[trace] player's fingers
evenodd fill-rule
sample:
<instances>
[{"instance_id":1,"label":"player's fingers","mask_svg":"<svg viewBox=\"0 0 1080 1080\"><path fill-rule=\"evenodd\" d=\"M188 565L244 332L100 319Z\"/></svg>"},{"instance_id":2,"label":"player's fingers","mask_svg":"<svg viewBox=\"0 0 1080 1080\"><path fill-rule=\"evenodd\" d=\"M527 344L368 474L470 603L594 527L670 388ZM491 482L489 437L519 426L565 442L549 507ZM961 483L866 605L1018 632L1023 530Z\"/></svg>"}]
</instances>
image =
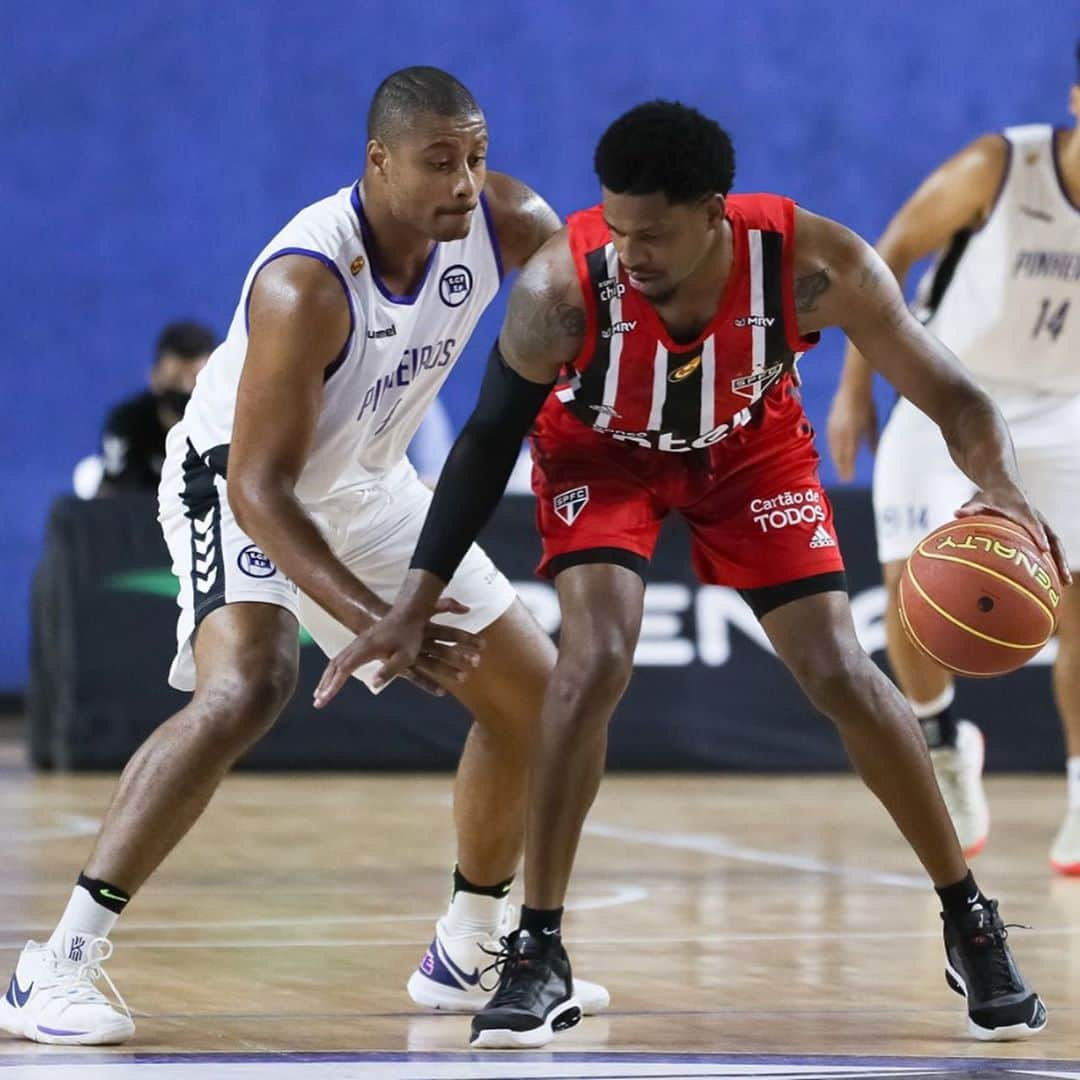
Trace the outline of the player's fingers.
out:
<instances>
[{"instance_id":1,"label":"player's fingers","mask_svg":"<svg viewBox=\"0 0 1080 1080\"><path fill-rule=\"evenodd\" d=\"M424 636L425 641L435 641L469 647L478 653L482 651L485 643L479 635L461 628L446 626L439 624L428 624Z\"/></svg>"},{"instance_id":2,"label":"player's fingers","mask_svg":"<svg viewBox=\"0 0 1080 1080\"><path fill-rule=\"evenodd\" d=\"M395 651L386 658L373 680L374 687L379 690L398 676L403 674L410 666L409 658L399 651Z\"/></svg>"},{"instance_id":3,"label":"player's fingers","mask_svg":"<svg viewBox=\"0 0 1080 1080\"><path fill-rule=\"evenodd\" d=\"M321 709L334 698L344 685L349 676L349 672L335 658L329 662L314 693L314 706Z\"/></svg>"},{"instance_id":4,"label":"player's fingers","mask_svg":"<svg viewBox=\"0 0 1080 1080\"><path fill-rule=\"evenodd\" d=\"M433 611L437 614L456 614L460 615L467 614L471 608L450 597L443 597L438 600Z\"/></svg>"},{"instance_id":5,"label":"player's fingers","mask_svg":"<svg viewBox=\"0 0 1080 1080\"><path fill-rule=\"evenodd\" d=\"M460 685L464 683L467 677L466 673L449 665L442 658L424 654L418 657L414 669L443 687L447 685Z\"/></svg>"},{"instance_id":6,"label":"player's fingers","mask_svg":"<svg viewBox=\"0 0 1080 1080\"><path fill-rule=\"evenodd\" d=\"M1045 525L1050 547L1050 551L1056 565L1063 584L1067 586L1073 584L1073 576L1069 564L1069 560L1062 542L1060 538L1049 525Z\"/></svg>"},{"instance_id":7,"label":"player's fingers","mask_svg":"<svg viewBox=\"0 0 1080 1080\"><path fill-rule=\"evenodd\" d=\"M985 513L997 512L986 503L978 497L974 497L957 509L954 513L954 517L958 518L962 518L974 516Z\"/></svg>"},{"instance_id":8,"label":"player's fingers","mask_svg":"<svg viewBox=\"0 0 1080 1080\"><path fill-rule=\"evenodd\" d=\"M426 657L436 659L455 671L467 673L476 668L480 662L480 651L467 645L446 645L435 643L425 643L422 654Z\"/></svg>"},{"instance_id":9,"label":"player's fingers","mask_svg":"<svg viewBox=\"0 0 1080 1080\"><path fill-rule=\"evenodd\" d=\"M403 672L403 677L425 692L433 696L440 697L445 696L446 690L434 680L414 667Z\"/></svg>"}]
</instances>

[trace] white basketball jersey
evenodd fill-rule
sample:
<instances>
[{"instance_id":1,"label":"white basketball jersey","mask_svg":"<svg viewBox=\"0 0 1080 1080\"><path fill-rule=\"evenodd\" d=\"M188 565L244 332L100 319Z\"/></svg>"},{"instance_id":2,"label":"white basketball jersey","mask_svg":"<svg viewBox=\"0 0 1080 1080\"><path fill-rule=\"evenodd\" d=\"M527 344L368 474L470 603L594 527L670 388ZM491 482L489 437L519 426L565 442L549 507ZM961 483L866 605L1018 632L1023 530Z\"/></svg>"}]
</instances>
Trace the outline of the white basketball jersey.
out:
<instances>
[{"instance_id":1,"label":"white basketball jersey","mask_svg":"<svg viewBox=\"0 0 1080 1080\"><path fill-rule=\"evenodd\" d=\"M498 243L484 196L465 239L435 244L416 292L405 297L392 294L378 275L370 254L371 234L363 209L360 183L303 209L263 250L248 273L228 335L201 372L183 421L186 435L199 454L219 466L232 435L237 389L248 345L247 313L251 286L258 271L274 259L287 254L304 254L322 261L340 281L351 309L351 332L342 352L327 370L321 410L307 461L295 489L302 501L318 500L335 488L380 477L405 457L406 447L474 329L478 319L499 289L501 270Z\"/></svg>"},{"instance_id":2,"label":"white basketball jersey","mask_svg":"<svg viewBox=\"0 0 1080 1080\"><path fill-rule=\"evenodd\" d=\"M920 282L915 308L929 327L991 392L1002 389L1063 396L1080 395L1080 207L1072 203L1064 188L1055 149L1054 130L1046 124L1005 129L1010 150L999 196L986 222L978 229L960 231Z\"/></svg>"}]
</instances>

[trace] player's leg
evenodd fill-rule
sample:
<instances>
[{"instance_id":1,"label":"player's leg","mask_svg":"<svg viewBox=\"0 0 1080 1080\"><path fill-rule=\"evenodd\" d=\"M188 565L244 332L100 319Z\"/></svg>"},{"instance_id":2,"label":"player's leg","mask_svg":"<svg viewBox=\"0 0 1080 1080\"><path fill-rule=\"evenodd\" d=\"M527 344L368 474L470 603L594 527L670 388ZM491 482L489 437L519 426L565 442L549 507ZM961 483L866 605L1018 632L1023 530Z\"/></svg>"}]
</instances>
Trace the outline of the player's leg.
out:
<instances>
[{"instance_id":1,"label":"player's leg","mask_svg":"<svg viewBox=\"0 0 1080 1080\"><path fill-rule=\"evenodd\" d=\"M791 598L785 602L782 589L751 591L748 595L773 646L813 704L833 722L860 777L884 805L922 863L942 900L949 984L967 997L970 1032L980 1039L1026 1038L1042 1029L1046 1021L1045 1008L1017 970L1006 942L1006 932L995 903L983 895L969 872L935 779L925 743L909 704L858 645L846 593L835 591L805 594L812 581L791 583Z\"/></svg>"},{"instance_id":2,"label":"player's leg","mask_svg":"<svg viewBox=\"0 0 1080 1080\"><path fill-rule=\"evenodd\" d=\"M493 980L479 980L478 973L492 963L490 948L514 928L514 915L506 898L522 852L529 758L535 741L542 699L555 661L555 647L484 552L473 544L446 591L469 609L465 615L444 617L445 622L482 635L485 645L480 664L465 684L449 683L445 686L470 712L474 721L467 738L455 780L454 809L458 849L449 909L437 924L432 943L407 985L413 1001L426 1007L475 1012L489 999ZM320 513L329 540L342 561L377 594L390 601L398 592L430 504L431 494L405 462L380 484L377 498L366 497L362 488ZM352 634L304 596L300 602L302 622L326 654L333 656L352 640ZM604 987L581 980L582 1008L593 1013L607 1006L609 998ZM354 676L369 686L378 664L359 669Z\"/></svg>"},{"instance_id":3,"label":"player's leg","mask_svg":"<svg viewBox=\"0 0 1080 1080\"><path fill-rule=\"evenodd\" d=\"M623 551L622 556L637 567L600 562L553 567L562 616L558 657L548 688L535 737L526 822L526 893L520 928L509 943L499 987L488 1006L473 1020L472 1043L485 1048L530 1047L545 1045L557 1031L577 1023L582 1005L580 981L572 978L568 957L561 943L561 921L567 888L584 820L595 798L603 774L609 722L630 678L643 609L643 559Z\"/></svg>"},{"instance_id":4,"label":"player's leg","mask_svg":"<svg viewBox=\"0 0 1080 1080\"><path fill-rule=\"evenodd\" d=\"M1053 843L1050 858L1055 871L1070 875L1080 875L1080 584L1074 584L1064 589L1059 613L1058 652L1053 671L1054 696L1063 725L1067 754L1067 803L1066 814Z\"/></svg>"},{"instance_id":5,"label":"player's leg","mask_svg":"<svg viewBox=\"0 0 1080 1080\"><path fill-rule=\"evenodd\" d=\"M1076 500L1080 487L1080 399L1067 399L1052 407L1041 401L1036 409L1022 401L1003 401L1014 437L1021 474L1031 502L1044 514L1061 538L1075 577L1080 578L1080 506ZM1052 867L1062 874L1080 874L1080 583L1065 588L1058 611L1058 652L1052 675L1054 697L1062 726L1067 755L1067 807L1049 853Z\"/></svg>"},{"instance_id":6,"label":"player's leg","mask_svg":"<svg viewBox=\"0 0 1080 1080\"><path fill-rule=\"evenodd\" d=\"M197 819L232 763L269 728L290 696L295 681L298 652L295 589L260 555L255 562L242 556L257 551L233 520L224 492L224 483L196 456L169 455L162 487L162 524L180 586L179 650L169 680L179 689L195 691L190 703L153 732L125 767L91 855L48 944L28 943L0 1007L0 1027L38 1041L69 1043L123 1042L134 1030L129 1016L115 1010L98 988L102 962L112 950L107 938L130 898Z\"/></svg>"},{"instance_id":7,"label":"player's leg","mask_svg":"<svg viewBox=\"0 0 1080 1080\"><path fill-rule=\"evenodd\" d=\"M917 650L903 629L899 615L898 596L899 581L907 557L924 535L951 519L955 510L973 494L972 484L953 464L938 428L907 400L900 400L883 430L875 461L873 491L878 552L887 593L885 621L887 651L893 676L908 700L923 729L937 778L965 854L971 857L983 848L989 831L989 810L982 782L984 751L982 734L974 724L955 715L953 675Z\"/></svg>"},{"instance_id":8,"label":"player's leg","mask_svg":"<svg viewBox=\"0 0 1080 1080\"><path fill-rule=\"evenodd\" d=\"M48 944L27 944L0 1009L0 1027L39 1042L93 1044L125 1041L135 1029L128 1015L113 1008L95 984L102 963L112 951L107 938L128 901L196 821L233 762L271 726L292 693L297 664L297 623L294 615L273 604L225 605L205 618L194 643L199 680L191 702L156 729L135 753L123 772L88 862Z\"/></svg>"}]
</instances>

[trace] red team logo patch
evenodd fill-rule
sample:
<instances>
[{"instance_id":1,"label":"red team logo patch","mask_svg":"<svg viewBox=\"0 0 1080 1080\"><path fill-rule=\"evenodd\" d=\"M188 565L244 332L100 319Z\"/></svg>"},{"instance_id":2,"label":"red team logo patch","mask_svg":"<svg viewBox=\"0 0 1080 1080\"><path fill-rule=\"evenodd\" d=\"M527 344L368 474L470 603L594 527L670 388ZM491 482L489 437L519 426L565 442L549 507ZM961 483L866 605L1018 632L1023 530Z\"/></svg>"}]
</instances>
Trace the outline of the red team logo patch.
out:
<instances>
[{"instance_id":1,"label":"red team logo patch","mask_svg":"<svg viewBox=\"0 0 1080 1080\"><path fill-rule=\"evenodd\" d=\"M589 500L589 489L587 485L561 493L553 498L553 509L557 516L568 526L573 525Z\"/></svg>"}]
</instances>

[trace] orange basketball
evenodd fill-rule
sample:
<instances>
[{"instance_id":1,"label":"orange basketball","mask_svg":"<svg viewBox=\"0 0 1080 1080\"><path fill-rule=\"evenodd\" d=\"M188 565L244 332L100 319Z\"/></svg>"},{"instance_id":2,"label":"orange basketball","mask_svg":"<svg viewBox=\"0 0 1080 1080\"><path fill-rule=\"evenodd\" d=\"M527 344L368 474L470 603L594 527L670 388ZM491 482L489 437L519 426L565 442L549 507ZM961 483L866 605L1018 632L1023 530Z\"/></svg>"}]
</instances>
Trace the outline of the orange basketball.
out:
<instances>
[{"instance_id":1,"label":"orange basketball","mask_svg":"<svg viewBox=\"0 0 1080 1080\"><path fill-rule=\"evenodd\" d=\"M1026 530L1007 519L990 515L979 515L943 525L921 541L904 566L899 588L899 617L910 640L923 653L954 673L976 677L988 677L1016 670L1039 651L1055 632L1062 587L1054 562L1041 553Z\"/></svg>"}]
</instances>

